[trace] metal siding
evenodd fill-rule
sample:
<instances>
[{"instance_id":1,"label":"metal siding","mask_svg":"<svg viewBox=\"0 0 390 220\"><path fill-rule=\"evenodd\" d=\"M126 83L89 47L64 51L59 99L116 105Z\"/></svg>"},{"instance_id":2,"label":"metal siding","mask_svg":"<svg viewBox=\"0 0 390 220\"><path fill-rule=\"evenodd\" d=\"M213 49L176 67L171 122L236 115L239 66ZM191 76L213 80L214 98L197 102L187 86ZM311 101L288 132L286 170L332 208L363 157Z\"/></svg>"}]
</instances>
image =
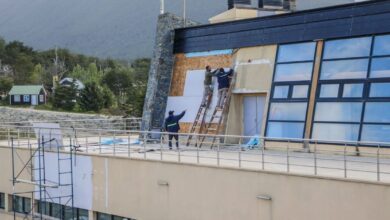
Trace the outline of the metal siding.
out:
<instances>
[{"instance_id":1,"label":"metal siding","mask_svg":"<svg viewBox=\"0 0 390 220\"><path fill-rule=\"evenodd\" d=\"M184 53L236 48L305 41L320 39L326 39L348 37L390 32L390 1L373 1L341 6L312 10L289 14L236 21L181 29L175 29L175 43L174 47L175 53Z\"/></svg>"}]
</instances>

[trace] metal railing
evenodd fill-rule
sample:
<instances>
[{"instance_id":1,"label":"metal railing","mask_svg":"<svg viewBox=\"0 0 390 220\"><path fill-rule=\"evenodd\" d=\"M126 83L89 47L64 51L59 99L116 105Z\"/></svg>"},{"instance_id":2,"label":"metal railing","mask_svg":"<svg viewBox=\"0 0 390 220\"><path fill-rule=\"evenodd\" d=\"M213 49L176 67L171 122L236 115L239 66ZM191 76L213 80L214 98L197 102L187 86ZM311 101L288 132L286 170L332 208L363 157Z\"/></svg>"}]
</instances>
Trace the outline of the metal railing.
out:
<instances>
[{"instance_id":1,"label":"metal railing","mask_svg":"<svg viewBox=\"0 0 390 220\"><path fill-rule=\"evenodd\" d=\"M141 159L166 161L189 164L198 164L222 167L228 167L291 173L303 175L351 179L384 182L390 182L390 143L334 141L299 139L282 139L228 135L178 134L179 140L179 150L175 146L175 140L172 144L173 150L169 149L168 145L170 133L162 132L150 132L134 130L87 129L83 128L61 128L64 146L62 150L66 152L70 149L66 144L68 138L75 140L79 153L94 154ZM36 135L37 129L45 129L48 134L47 128L33 128L29 126L12 127L5 125L0 125L0 146L7 147L12 137L17 148L26 148L37 144ZM190 135L194 136L191 144L186 147L187 139ZM212 149L210 147L215 136L218 140ZM201 148L199 142L205 136L205 141Z\"/></svg>"},{"instance_id":2,"label":"metal railing","mask_svg":"<svg viewBox=\"0 0 390 220\"><path fill-rule=\"evenodd\" d=\"M61 128L89 129L96 129L119 130L140 130L141 126L142 118L122 118L117 117L113 118L93 119L88 119L56 120L32 121L7 122L2 122L2 126L15 127L26 127L31 126L35 123L55 123L59 124Z\"/></svg>"}]
</instances>

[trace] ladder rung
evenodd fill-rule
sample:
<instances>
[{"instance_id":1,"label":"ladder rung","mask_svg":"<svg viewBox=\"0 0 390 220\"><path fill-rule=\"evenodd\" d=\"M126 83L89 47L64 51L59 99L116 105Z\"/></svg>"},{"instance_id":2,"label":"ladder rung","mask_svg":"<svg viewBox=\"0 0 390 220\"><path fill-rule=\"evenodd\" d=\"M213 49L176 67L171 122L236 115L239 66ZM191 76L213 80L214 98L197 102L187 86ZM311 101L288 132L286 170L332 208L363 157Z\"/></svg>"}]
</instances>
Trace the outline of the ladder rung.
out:
<instances>
[{"instance_id":1,"label":"ladder rung","mask_svg":"<svg viewBox=\"0 0 390 220\"><path fill-rule=\"evenodd\" d=\"M61 172L58 174L69 174L73 172L68 171L70 172Z\"/></svg>"}]
</instances>

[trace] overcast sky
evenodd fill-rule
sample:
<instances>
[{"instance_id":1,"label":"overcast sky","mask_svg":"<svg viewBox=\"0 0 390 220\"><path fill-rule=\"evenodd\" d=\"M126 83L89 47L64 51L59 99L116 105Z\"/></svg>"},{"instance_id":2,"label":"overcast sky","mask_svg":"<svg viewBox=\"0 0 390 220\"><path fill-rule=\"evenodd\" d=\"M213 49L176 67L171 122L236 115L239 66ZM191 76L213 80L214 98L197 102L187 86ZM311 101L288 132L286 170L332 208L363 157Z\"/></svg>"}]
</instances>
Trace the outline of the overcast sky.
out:
<instances>
[{"instance_id":1,"label":"overcast sky","mask_svg":"<svg viewBox=\"0 0 390 220\"><path fill-rule=\"evenodd\" d=\"M38 49L48 49L56 46L69 48L74 51L102 57L117 57L129 59L151 56L156 22L160 6L160 0L0 0L0 35L7 40L19 40ZM187 16L196 21L207 23L208 18L227 9L227 0L187 0L188 11ZM167 11L182 15L183 0L165 0Z\"/></svg>"}]
</instances>

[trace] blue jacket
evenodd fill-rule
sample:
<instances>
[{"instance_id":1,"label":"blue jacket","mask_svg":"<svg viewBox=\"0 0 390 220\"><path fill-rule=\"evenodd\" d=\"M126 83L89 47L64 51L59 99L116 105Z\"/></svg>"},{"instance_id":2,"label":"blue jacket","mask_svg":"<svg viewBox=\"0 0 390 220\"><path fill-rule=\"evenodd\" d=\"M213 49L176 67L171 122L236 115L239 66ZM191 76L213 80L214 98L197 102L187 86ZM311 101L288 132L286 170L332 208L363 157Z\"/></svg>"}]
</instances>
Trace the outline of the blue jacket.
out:
<instances>
[{"instance_id":1,"label":"blue jacket","mask_svg":"<svg viewBox=\"0 0 390 220\"><path fill-rule=\"evenodd\" d=\"M168 132L178 132L180 129L179 120L183 118L185 114L185 112L184 110L181 114L177 115L172 115L168 116L165 120L165 130Z\"/></svg>"},{"instance_id":2,"label":"blue jacket","mask_svg":"<svg viewBox=\"0 0 390 220\"><path fill-rule=\"evenodd\" d=\"M214 75L217 77L218 83L218 89L229 88L230 86L230 76L232 76L233 72L233 70L232 69L227 72L223 71L220 71L216 74Z\"/></svg>"}]
</instances>

